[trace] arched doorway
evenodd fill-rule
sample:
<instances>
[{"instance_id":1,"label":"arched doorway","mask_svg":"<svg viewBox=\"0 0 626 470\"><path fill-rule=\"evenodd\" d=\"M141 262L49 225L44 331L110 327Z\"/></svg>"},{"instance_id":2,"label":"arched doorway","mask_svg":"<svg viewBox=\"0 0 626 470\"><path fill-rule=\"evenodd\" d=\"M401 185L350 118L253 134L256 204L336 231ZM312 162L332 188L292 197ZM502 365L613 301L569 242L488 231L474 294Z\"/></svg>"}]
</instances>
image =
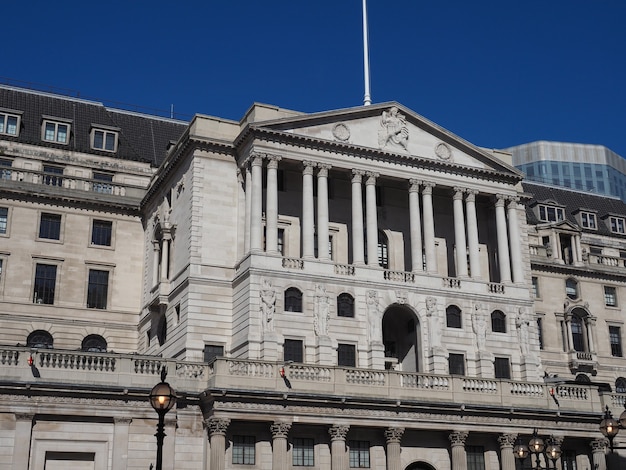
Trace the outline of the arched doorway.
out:
<instances>
[{"instance_id":1,"label":"arched doorway","mask_svg":"<svg viewBox=\"0 0 626 470\"><path fill-rule=\"evenodd\" d=\"M437 470L433 466L424 462L415 462L407 466L405 470Z\"/></svg>"},{"instance_id":2,"label":"arched doorway","mask_svg":"<svg viewBox=\"0 0 626 470\"><path fill-rule=\"evenodd\" d=\"M417 372L420 370L419 347L419 341L420 335L418 318L412 310L405 306L393 305L386 310L382 320L383 341L385 350L386 366L392 368L408 372Z\"/></svg>"}]
</instances>

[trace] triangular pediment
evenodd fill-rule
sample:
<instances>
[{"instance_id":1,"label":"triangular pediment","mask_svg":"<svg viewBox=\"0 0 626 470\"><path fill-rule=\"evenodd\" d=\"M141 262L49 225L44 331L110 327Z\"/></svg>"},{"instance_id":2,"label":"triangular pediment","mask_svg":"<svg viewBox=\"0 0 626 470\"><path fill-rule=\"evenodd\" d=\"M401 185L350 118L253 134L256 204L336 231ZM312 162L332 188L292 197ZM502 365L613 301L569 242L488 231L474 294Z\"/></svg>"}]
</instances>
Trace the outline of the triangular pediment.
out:
<instances>
[{"instance_id":1,"label":"triangular pediment","mask_svg":"<svg viewBox=\"0 0 626 470\"><path fill-rule=\"evenodd\" d=\"M429 160L435 163L497 172L521 179L521 173L507 162L489 151L477 147L425 118L395 102L311 114L302 114L270 121L253 122L250 126L259 131L264 130L299 138L306 141L337 146L351 146L374 152L384 153L404 159Z\"/></svg>"}]
</instances>

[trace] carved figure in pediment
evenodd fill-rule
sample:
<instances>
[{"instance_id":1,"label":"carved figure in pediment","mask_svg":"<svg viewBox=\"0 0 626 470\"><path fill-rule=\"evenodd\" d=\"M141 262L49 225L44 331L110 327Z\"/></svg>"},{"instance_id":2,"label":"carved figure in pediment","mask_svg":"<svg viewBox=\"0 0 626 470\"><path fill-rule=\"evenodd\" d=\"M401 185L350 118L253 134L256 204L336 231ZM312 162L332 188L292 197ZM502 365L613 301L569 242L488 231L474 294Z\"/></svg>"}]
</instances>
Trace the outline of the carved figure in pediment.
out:
<instances>
[{"instance_id":1,"label":"carved figure in pediment","mask_svg":"<svg viewBox=\"0 0 626 470\"><path fill-rule=\"evenodd\" d=\"M266 331L273 331L274 326L273 321L276 299L276 292L268 279L262 279L262 288L260 292L261 302L261 309L263 321L263 329Z\"/></svg>"},{"instance_id":2,"label":"carved figure in pediment","mask_svg":"<svg viewBox=\"0 0 626 470\"><path fill-rule=\"evenodd\" d=\"M396 106L393 106L388 110L383 111L380 122L382 128L378 134L378 139L380 148L386 147L389 142L399 145L408 151L408 147L409 131L405 116L401 114Z\"/></svg>"}]
</instances>

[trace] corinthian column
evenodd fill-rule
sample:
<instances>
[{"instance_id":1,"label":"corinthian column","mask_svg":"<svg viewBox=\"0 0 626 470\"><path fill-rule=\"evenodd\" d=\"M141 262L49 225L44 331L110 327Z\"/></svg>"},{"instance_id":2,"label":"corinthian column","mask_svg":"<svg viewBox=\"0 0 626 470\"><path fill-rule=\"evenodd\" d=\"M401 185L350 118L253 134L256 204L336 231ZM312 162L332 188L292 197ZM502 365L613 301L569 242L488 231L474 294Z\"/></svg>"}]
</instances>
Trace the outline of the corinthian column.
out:
<instances>
[{"instance_id":1,"label":"corinthian column","mask_svg":"<svg viewBox=\"0 0 626 470\"><path fill-rule=\"evenodd\" d=\"M363 219L362 196L362 177L365 172L358 170L352 170L353 175L352 182L352 263L355 265L364 265L364 232Z\"/></svg>"},{"instance_id":2,"label":"corinthian column","mask_svg":"<svg viewBox=\"0 0 626 470\"><path fill-rule=\"evenodd\" d=\"M465 228L463 208L463 188L454 187L453 205L454 223L455 237L457 277L467 277L468 273L467 266L467 245L465 233Z\"/></svg>"},{"instance_id":3,"label":"corinthian column","mask_svg":"<svg viewBox=\"0 0 626 470\"><path fill-rule=\"evenodd\" d=\"M278 180L277 176L278 170L278 164L280 157L271 155L267 167L266 224L266 251L269 253L278 253Z\"/></svg>"},{"instance_id":4,"label":"corinthian column","mask_svg":"<svg viewBox=\"0 0 626 470\"><path fill-rule=\"evenodd\" d=\"M330 165L324 164L319 164L318 179L318 191L317 195L318 221L317 227L318 243L318 258L321 260L326 260L330 259L329 252L329 221L328 198L328 170L330 169Z\"/></svg>"},{"instance_id":5,"label":"corinthian column","mask_svg":"<svg viewBox=\"0 0 626 470\"><path fill-rule=\"evenodd\" d=\"M511 282L511 275L509 255L509 245L507 236L506 217L504 207L505 203L505 199L503 195L496 195L497 199L495 208L496 214L496 226L498 249L498 256L500 276L500 283L507 283Z\"/></svg>"},{"instance_id":6,"label":"corinthian column","mask_svg":"<svg viewBox=\"0 0 626 470\"><path fill-rule=\"evenodd\" d=\"M435 241L434 228L434 220L432 194L435 184L430 182L424 182L424 185L422 193L423 213L423 221L424 239L426 263L426 269L428 273L437 273L437 267Z\"/></svg>"},{"instance_id":7,"label":"corinthian column","mask_svg":"<svg viewBox=\"0 0 626 470\"><path fill-rule=\"evenodd\" d=\"M349 430L349 426L345 425L335 425L329 428L329 433L331 437L331 470L347 470L348 468L346 456L346 447L345 443L347 434Z\"/></svg>"},{"instance_id":8,"label":"corinthian column","mask_svg":"<svg viewBox=\"0 0 626 470\"><path fill-rule=\"evenodd\" d=\"M421 233L421 222L419 196L419 191L420 181L412 178L409 182L409 207L410 229L412 272L423 271L422 238Z\"/></svg>"},{"instance_id":9,"label":"corinthian column","mask_svg":"<svg viewBox=\"0 0 626 470\"><path fill-rule=\"evenodd\" d=\"M521 240L519 231L518 214L517 208L519 199L515 197L509 199L508 208L508 223L510 243L511 256L513 280L514 283L521 283L524 281L523 276L523 269L521 255Z\"/></svg>"},{"instance_id":10,"label":"corinthian column","mask_svg":"<svg viewBox=\"0 0 626 470\"><path fill-rule=\"evenodd\" d=\"M218 418L213 417L206 420L206 423L209 434L210 446L210 470L225 470L225 434L230 423L230 419Z\"/></svg>"},{"instance_id":11,"label":"corinthian column","mask_svg":"<svg viewBox=\"0 0 626 470\"><path fill-rule=\"evenodd\" d=\"M270 426L273 440L272 449L273 447L272 460L272 470L286 470L290 468L287 457L287 437L292 423L280 422L275 422Z\"/></svg>"},{"instance_id":12,"label":"corinthian column","mask_svg":"<svg viewBox=\"0 0 626 470\"><path fill-rule=\"evenodd\" d=\"M388 428L385 432L387 447L387 470L402 470L400 455L401 449L401 439L404 432L404 428Z\"/></svg>"},{"instance_id":13,"label":"corinthian column","mask_svg":"<svg viewBox=\"0 0 626 470\"><path fill-rule=\"evenodd\" d=\"M244 253L248 253L250 250L251 226L252 198L252 181L251 166L249 162L246 162L245 167L245 219L244 242Z\"/></svg>"},{"instance_id":14,"label":"corinthian column","mask_svg":"<svg viewBox=\"0 0 626 470\"><path fill-rule=\"evenodd\" d=\"M466 206L467 228L470 266L470 274L472 279L480 279L481 273L479 250L478 225L476 212L475 199L477 192L476 190L466 190Z\"/></svg>"},{"instance_id":15,"label":"corinthian column","mask_svg":"<svg viewBox=\"0 0 626 470\"><path fill-rule=\"evenodd\" d=\"M304 161L303 164L303 207L302 232L303 248L302 256L306 259L310 259L314 257L314 206L313 183L313 171L315 164L309 161Z\"/></svg>"},{"instance_id":16,"label":"corinthian column","mask_svg":"<svg viewBox=\"0 0 626 470\"><path fill-rule=\"evenodd\" d=\"M513 450L517 435L513 434L502 434L498 437L498 441L500 445L500 450L501 470L515 470L515 458Z\"/></svg>"},{"instance_id":17,"label":"corinthian column","mask_svg":"<svg viewBox=\"0 0 626 470\"><path fill-rule=\"evenodd\" d=\"M607 470L606 458L605 453L606 455L607 439L605 438L601 438L599 439L595 439L590 442L590 445L592 449L592 453L593 465L594 470Z\"/></svg>"},{"instance_id":18,"label":"corinthian column","mask_svg":"<svg viewBox=\"0 0 626 470\"><path fill-rule=\"evenodd\" d=\"M252 168L251 172L252 176L252 183L251 222L250 247L251 251L259 251L262 247L262 164L263 160L260 155L255 155L251 161Z\"/></svg>"},{"instance_id":19,"label":"corinthian column","mask_svg":"<svg viewBox=\"0 0 626 470\"><path fill-rule=\"evenodd\" d=\"M465 446L465 442L468 436L468 432L454 432L449 435L449 438L451 443L452 463L452 470L467 470L467 460Z\"/></svg>"},{"instance_id":20,"label":"corinthian column","mask_svg":"<svg viewBox=\"0 0 626 470\"><path fill-rule=\"evenodd\" d=\"M377 218L376 195L375 186L378 175L377 173L367 172L366 189L366 216L367 238L367 266L378 266L378 231Z\"/></svg>"}]
</instances>

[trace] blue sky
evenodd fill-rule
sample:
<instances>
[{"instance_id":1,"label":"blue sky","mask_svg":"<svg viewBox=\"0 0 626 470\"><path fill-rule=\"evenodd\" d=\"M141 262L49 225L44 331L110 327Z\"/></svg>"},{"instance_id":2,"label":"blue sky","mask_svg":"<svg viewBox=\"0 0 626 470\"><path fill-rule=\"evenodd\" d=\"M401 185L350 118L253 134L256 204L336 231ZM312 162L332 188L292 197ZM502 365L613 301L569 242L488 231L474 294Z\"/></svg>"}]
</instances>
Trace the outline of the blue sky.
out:
<instances>
[{"instance_id":1,"label":"blue sky","mask_svg":"<svg viewBox=\"0 0 626 470\"><path fill-rule=\"evenodd\" d=\"M0 82L63 89L71 94L115 104L125 103L167 112L173 103L175 112L186 118L198 113L239 120L254 101L312 113L363 104L363 69L361 0L289 0L121 1L93 2L33 0L3 3L3 46L0 50ZM626 158L626 0L437 0L368 0L372 102L397 101L476 145L498 148L539 140L603 144Z\"/></svg>"}]
</instances>

